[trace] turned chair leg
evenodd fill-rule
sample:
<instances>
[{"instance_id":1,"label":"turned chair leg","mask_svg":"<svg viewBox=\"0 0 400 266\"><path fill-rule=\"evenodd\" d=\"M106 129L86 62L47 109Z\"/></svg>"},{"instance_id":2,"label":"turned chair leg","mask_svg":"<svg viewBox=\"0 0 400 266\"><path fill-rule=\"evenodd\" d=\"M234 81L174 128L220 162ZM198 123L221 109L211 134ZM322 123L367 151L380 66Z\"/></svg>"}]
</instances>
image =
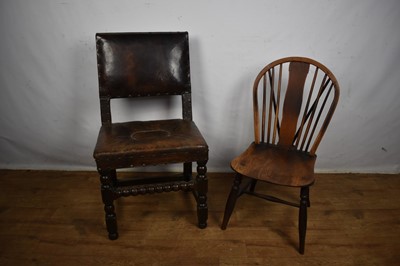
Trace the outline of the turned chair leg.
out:
<instances>
[{"instance_id":1,"label":"turned chair leg","mask_svg":"<svg viewBox=\"0 0 400 266\"><path fill-rule=\"evenodd\" d=\"M223 221L221 227L222 230L225 230L226 228L234 208L238 197L239 195L239 189L242 179L242 175L236 173L235 177L234 182L231 189L230 194L229 194L225 209Z\"/></svg>"},{"instance_id":2,"label":"turned chair leg","mask_svg":"<svg viewBox=\"0 0 400 266\"><path fill-rule=\"evenodd\" d=\"M114 203L113 205L114 197L112 190L111 192L111 187L116 178L116 174L115 170L109 171L103 171L99 170L101 185L101 190L102 200L104 204L105 216L106 225L108 233L109 240L114 240L118 238L117 225L115 210Z\"/></svg>"},{"instance_id":3,"label":"turned chair leg","mask_svg":"<svg viewBox=\"0 0 400 266\"><path fill-rule=\"evenodd\" d=\"M304 254L305 248L305 243L307 224L307 209L310 204L309 195L309 187L302 187L301 190L300 195L300 199L299 220L299 250L300 254Z\"/></svg>"},{"instance_id":4,"label":"turned chair leg","mask_svg":"<svg viewBox=\"0 0 400 266\"><path fill-rule=\"evenodd\" d=\"M198 227L202 229L206 228L207 226L208 212L207 200L208 184L208 180L206 175L207 169L206 165L207 161L197 162L197 174L195 182L196 182L195 186L197 197L196 196L197 202Z\"/></svg>"}]
</instances>

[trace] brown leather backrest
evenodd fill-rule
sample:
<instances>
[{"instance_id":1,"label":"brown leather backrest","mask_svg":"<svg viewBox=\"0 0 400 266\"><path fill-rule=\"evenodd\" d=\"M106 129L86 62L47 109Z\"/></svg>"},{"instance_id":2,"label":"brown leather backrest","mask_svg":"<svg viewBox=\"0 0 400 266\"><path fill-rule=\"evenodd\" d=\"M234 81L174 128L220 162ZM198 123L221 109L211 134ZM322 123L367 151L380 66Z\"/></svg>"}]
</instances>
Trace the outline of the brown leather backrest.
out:
<instances>
[{"instance_id":1,"label":"brown leather backrest","mask_svg":"<svg viewBox=\"0 0 400 266\"><path fill-rule=\"evenodd\" d=\"M100 97L109 99L114 98L167 95L179 95L191 92L188 36L188 32L169 32L167 33L100 33L96 34L96 40Z\"/></svg>"}]
</instances>

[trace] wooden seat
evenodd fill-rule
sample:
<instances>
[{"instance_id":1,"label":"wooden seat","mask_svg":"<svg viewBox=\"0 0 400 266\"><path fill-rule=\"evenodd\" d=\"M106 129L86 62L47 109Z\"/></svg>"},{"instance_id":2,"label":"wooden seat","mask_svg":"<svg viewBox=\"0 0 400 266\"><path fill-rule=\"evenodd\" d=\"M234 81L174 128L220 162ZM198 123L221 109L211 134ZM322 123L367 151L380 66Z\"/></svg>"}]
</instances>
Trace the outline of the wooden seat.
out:
<instances>
[{"instance_id":1,"label":"wooden seat","mask_svg":"<svg viewBox=\"0 0 400 266\"><path fill-rule=\"evenodd\" d=\"M231 167L236 173L235 180L228 198L221 228L226 229L237 199L243 194L247 194L278 203L281 203L299 208L299 252L304 255L307 217L307 207L310 207L309 188L314 182L314 169L316 158L316 150L329 124L337 104L339 95L339 86L335 77L326 67L314 60L302 57L289 57L274 61L261 70L255 80L253 88L254 134L255 140L242 154L232 160ZM254 191L258 180L274 184L300 188L300 203L294 203ZM242 185L242 177L246 177L250 180Z\"/></svg>"},{"instance_id":2,"label":"wooden seat","mask_svg":"<svg viewBox=\"0 0 400 266\"><path fill-rule=\"evenodd\" d=\"M278 146L263 143L257 144L253 142L247 150L231 162L232 168L238 173L242 175L282 185L291 186L306 186L312 184L314 180L314 166L316 157L296 150L290 150L284 149Z\"/></svg>"},{"instance_id":3,"label":"wooden seat","mask_svg":"<svg viewBox=\"0 0 400 266\"><path fill-rule=\"evenodd\" d=\"M121 168L142 165L153 165L157 156L157 164L166 163L170 163L186 161L196 161L204 159L207 154L207 145L200 132L193 121L177 119L172 120L142 121L136 121L124 123L117 123L109 125L105 125L101 127L98 139L94 154L97 163L100 163L103 167L107 166Z\"/></svg>"},{"instance_id":4,"label":"wooden seat","mask_svg":"<svg viewBox=\"0 0 400 266\"><path fill-rule=\"evenodd\" d=\"M96 37L101 115L102 123L93 155L100 175L102 200L105 206L105 217L109 238L114 239L118 238L116 215L113 201L122 196L129 196L182 190L193 191L197 204L198 226L204 229L207 225L207 189L206 166L208 159L208 146L192 119L190 71L188 32L175 32L173 33L98 33ZM182 118L146 121L131 121L119 123L112 123L110 102L112 98L166 97L180 94L182 101ZM183 173L178 176L151 177L146 175L141 178L136 177L129 180L118 180L116 169L148 166L153 165L174 164L183 162ZM192 180L192 162L197 162L197 177Z\"/></svg>"}]
</instances>

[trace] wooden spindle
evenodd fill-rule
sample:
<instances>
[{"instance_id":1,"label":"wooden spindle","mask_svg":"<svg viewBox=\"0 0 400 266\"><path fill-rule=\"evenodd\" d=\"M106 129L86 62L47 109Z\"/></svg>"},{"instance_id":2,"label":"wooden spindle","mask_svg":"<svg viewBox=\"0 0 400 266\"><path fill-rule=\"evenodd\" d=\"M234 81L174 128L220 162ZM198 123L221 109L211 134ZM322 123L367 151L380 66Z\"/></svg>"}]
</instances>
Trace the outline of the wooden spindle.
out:
<instances>
[{"instance_id":1,"label":"wooden spindle","mask_svg":"<svg viewBox=\"0 0 400 266\"><path fill-rule=\"evenodd\" d=\"M303 150L304 146L308 137L309 131L313 122L314 115L320 98L323 91L327 84L326 81L328 77L327 74L325 74L323 79L317 96L313 104L310 109L309 115L308 122L305 134L304 134L300 150ZM308 148L304 149L304 150L308 150L306 149Z\"/></svg>"},{"instance_id":2,"label":"wooden spindle","mask_svg":"<svg viewBox=\"0 0 400 266\"><path fill-rule=\"evenodd\" d=\"M266 113L266 92L267 94L266 87L266 74L264 74L263 77L263 88L262 95L263 99L262 108L262 132L261 136L262 142L265 142L265 131Z\"/></svg>"},{"instance_id":3,"label":"wooden spindle","mask_svg":"<svg viewBox=\"0 0 400 266\"><path fill-rule=\"evenodd\" d=\"M279 67L279 72L277 97L276 104L275 113L275 117L273 130L273 134L272 143L275 144L276 142L276 137L277 129L279 114L280 96L281 91L282 75L282 64L280 64Z\"/></svg>"},{"instance_id":4,"label":"wooden spindle","mask_svg":"<svg viewBox=\"0 0 400 266\"><path fill-rule=\"evenodd\" d=\"M318 74L319 69L320 68L316 67L313 78L312 83L310 87L309 93L304 111L302 118L302 120L299 128L295 136L295 147L298 147L300 140L303 128L308 116L307 115L308 109L309 111L309 106L314 89L316 81Z\"/></svg>"}]
</instances>

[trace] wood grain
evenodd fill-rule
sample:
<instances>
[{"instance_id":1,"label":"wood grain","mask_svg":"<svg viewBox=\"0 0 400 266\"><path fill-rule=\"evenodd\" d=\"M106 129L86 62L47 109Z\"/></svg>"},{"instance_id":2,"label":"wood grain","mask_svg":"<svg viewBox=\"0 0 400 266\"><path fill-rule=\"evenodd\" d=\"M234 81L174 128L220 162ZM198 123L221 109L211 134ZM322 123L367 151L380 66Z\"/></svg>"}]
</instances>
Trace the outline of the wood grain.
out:
<instances>
[{"instance_id":1,"label":"wood grain","mask_svg":"<svg viewBox=\"0 0 400 266\"><path fill-rule=\"evenodd\" d=\"M0 174L0 265L200 265L398 265L400 258L400 175L389 175L317 174L316 183L310 190L312 204L309 213L307 237L307 252L303 256L297 253L297 209L244 196L239 199L227 230L223 231L219 229L226 200L233 178L232 174L209 173L209 226L203 230L197 228L195 210L196 203L191 194L182 192L123 198L116 201L116 211L119 218L120 238L115 241L108 240L104 222L103 206L99 191L100 183L96 172L22 171L2 170ZM273 186L261 183L256 187L271 194L282 194L289 200L298 200L298 189Z\"/></svg>"}]
</instances>

